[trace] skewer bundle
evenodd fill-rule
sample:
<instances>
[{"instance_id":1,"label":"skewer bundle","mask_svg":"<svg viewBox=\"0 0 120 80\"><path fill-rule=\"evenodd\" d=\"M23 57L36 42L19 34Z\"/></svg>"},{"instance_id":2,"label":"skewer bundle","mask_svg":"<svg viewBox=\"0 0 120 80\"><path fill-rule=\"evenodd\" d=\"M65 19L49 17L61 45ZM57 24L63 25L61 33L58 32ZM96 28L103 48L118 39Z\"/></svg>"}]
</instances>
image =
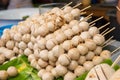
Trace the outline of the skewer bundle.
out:
<instances>
[{"instance_id":1,"label":"skewer bundle","mask_svg":"<svg viewBox=\"0 0 120 80\"><path fill-rule=\"evenodd\" d=\"M5 29L2 36L1 35L0 44L0 55L0 64L2 64L7 60L11 59L22 54L28 56L28 60L30 63L30 65L38 70L38 76L44 80L51 80L55 77L63 76L65 80L72 80L78 76L79 76L85 72L85 71L89 71L91 68L100 63L105 59L111 58L110 57L111 52L107 50L102 50L103 44L105 45L106 44L104 36L106 35L113 30L114 30L114 28L107 30L102 33L101 34L99 30L103 28L109 24L109 23L106 24L98 28L94 26L95 22L103 18L104 17L101 17L89 23L86 21L91 18L92 14L89 15L82 20L77 20L77 19L80 15L84 13L84 9L85 10L91 6L89 6L81 10L77 8L80 4L76 5L77 6L72 7L68 5L61 9L56 7L51 10L50 11L43 14L39 15L38 14L28 18L28 19L19 23L17 24L19 25L14 26L10 29ZM72 76L71 77L71 78L68 77Z\"/></svg>"}]
</instances>

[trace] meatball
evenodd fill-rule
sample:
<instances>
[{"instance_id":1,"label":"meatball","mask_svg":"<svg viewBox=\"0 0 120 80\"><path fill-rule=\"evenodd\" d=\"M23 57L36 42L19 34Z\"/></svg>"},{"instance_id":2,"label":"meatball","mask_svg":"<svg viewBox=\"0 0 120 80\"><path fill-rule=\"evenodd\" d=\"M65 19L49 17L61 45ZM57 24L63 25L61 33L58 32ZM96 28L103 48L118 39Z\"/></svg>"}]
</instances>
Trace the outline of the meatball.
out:
<instances>
[{"instance_id":1,"label":"meatball","mask_svg":"<svg viewBox=\"0 0 120 80\"><path fill-rule=\"evenodd\" d=\"M12 77L17 75L18 73L18 69L17 71L16 67L12 66L10 66L7 70L8 75Z\"/></svg>"}]
</instances>

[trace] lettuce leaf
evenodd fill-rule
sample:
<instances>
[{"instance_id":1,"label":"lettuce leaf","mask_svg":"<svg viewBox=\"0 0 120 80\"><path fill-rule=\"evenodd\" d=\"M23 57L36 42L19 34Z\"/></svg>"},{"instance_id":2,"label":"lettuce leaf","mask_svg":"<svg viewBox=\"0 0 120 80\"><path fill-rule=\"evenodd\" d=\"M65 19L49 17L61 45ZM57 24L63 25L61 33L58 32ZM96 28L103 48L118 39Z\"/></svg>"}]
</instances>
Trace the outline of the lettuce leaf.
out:
<instances>
[{"instance_id":1,"label":"lettuce leaf","mask_svg":"<svg viewBox=\"0 0 120 80\"><path fill-rule=\"evenodd\" d=\"M18 75L14 77L11 77L7 80L22 80L20 79L25 80L41 80L37 75L37 70L30 66L26 56L24 55L22 55L22 56L8 62L2 65L0 65L0 70L7 70L7 68L11 66L15 66L16 67L18 71Z\"/></svg>"}]
</instances>

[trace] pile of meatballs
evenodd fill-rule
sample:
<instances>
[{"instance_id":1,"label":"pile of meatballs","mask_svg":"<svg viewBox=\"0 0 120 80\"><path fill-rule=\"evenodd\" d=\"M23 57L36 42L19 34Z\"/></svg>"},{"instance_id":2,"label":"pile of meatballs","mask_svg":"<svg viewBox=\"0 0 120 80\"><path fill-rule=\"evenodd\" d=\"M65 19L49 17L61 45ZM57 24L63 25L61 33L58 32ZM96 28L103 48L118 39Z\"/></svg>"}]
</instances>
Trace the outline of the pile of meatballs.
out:
<instances>
[{"instance_id":1,"label":"pile of meatballs","mask_svg":"<svg viewBox=\"0 0 120 80\"><path fill-rule=\"evenodd\" d=\"M84 72L88 71L96 65L101 63L104 60L110 58L111 54L112 53L108 50L103 50L102 47L103 49L102 45L106 42L105 41L104 35L101 35L99 30L101 29L94 26L92 25L95 23L91 23L93 24L87 22L88 17L82 18L84 19L80 20L77 19L81 16L85 9L82 9L74 8L70 6L65 6L64 9L63 9L56 7L47 12L43 14L36 14L28 18L24 21L19 22L18 25L14 25L11 29L6 29L4 30L0 40L0 64L4 64L6 61L11 60L23 54L27 56L31 66L38 70L38 76L44 80L53 80L58 77L62 76L65 80L73 80L77 77L82 75Z\"/></svg>"}]
</instances>

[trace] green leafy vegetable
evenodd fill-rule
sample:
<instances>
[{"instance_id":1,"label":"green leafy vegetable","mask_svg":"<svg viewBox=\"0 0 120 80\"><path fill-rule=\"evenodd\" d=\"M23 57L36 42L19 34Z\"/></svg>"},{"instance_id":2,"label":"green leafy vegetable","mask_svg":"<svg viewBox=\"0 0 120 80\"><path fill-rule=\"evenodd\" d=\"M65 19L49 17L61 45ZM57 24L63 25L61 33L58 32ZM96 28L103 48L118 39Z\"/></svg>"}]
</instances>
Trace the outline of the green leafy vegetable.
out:
<instances>
[{"instance_id":1,"label":"green leafy vegetable","mask_svg":"<svg viewBox=\"0 0 120 80\"><path fill-rule=\"evenodd\" d=\"M7 63L0 66L0 70L7 70L7 68L11 66L15 66L16 67L18 71L18 75L14 77L11 77L7 80L41 80L37 75L37 70L36 70L32 67L30 66L26 56L24 55L23 55L20 57L15 59L8 62Z\"/></svg>"}]
</instances>

